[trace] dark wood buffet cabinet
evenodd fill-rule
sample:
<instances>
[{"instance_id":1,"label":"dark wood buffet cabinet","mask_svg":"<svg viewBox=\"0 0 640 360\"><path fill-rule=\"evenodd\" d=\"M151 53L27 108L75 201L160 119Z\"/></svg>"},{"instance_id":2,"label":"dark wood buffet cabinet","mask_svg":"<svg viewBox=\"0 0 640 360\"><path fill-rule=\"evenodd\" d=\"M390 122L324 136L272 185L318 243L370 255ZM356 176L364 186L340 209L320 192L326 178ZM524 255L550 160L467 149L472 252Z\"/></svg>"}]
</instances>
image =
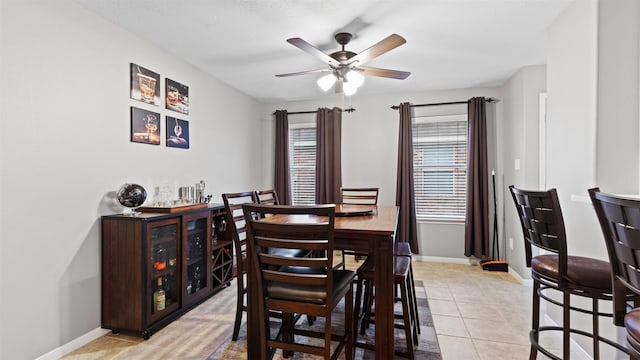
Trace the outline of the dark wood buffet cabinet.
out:
<instances>
[{"instance_id":1,"label":"dark wood buffet cabinet","mask_svg":"<svg viewBox=\"0 0 640 360\"><path fill-rule=\"evenodd\" d=\"M101 320L103 328L111 329L115 333L122 332L133 333L148 339L152 333L165 326L208 298L216 292L229 284L233 277L232 239L226 230L224 206L215 204L204 208L170 213L141 213L135 216L121 214L102 216L102 293Z\"/></svg>"}]
</instances>

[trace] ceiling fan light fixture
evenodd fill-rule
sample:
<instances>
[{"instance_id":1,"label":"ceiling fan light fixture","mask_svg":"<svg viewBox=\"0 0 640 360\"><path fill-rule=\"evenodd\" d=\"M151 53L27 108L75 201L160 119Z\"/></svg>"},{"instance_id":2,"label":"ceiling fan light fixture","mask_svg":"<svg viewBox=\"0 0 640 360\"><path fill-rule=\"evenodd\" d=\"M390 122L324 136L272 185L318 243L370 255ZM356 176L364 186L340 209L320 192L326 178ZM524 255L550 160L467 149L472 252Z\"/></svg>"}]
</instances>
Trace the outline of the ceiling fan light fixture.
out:
<instances>
[{"instance_id":1,"label":"ceiling fan light fixture","mask_svg":"<svg viewBox=\"0 0 640 360\"><path fill-rule=\"evenodd\" d=\"M350 70L346 75L346 77L347 83L356 88L359 88L364 82L364 77L359 71L355 70Z\"/></svg>"},{"instance_id":2,"label":"ceiling fan light fixture","mask_svg":"<svg viewBox=\"0 0 640 360\"><path fill-rule=\"evenodd\" d=\"M357 86L354 85L350 82L344 82L343 87L344 94L347 96L350 96L356 93L357 89Z\"/></svg>"},{"instance_id":3,"label":"ceiling fan light fixture","mask_svg":"<svg viewBox=\"0 0 640 360\"><path fill-rule=\"evenodd\" d=\"M337 78L334 74L328 74L318 79L317 82L318 86L325 92L329 90L334 84Z\"/></svg>"}]
</instances>

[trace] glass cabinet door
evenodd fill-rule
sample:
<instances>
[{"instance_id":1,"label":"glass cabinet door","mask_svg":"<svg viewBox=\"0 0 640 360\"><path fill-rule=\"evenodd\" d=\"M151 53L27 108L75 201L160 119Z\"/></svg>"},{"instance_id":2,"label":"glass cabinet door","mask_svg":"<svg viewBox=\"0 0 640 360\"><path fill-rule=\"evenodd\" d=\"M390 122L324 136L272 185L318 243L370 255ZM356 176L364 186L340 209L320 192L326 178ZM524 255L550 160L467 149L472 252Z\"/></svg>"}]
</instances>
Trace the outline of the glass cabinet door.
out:
<instances>
[{"instance_id":1,"label":"glass cabinet door","mask_svg":"<svg viewBox=\"0 0 640 360\"><path fill-rule=\"evenodd\" d=\"M147 234L148 241L147 248L148 269L147 298L148 309L147 313L150 317L150 323L155 322L179 308L179 293L180 279L179 275L180 243L180 222L178 218L155 222L149 224Z\"/></svg>"},{"instance_id":2,"label":"glass cabinet door","mask_svg":"<svg viewBox=\"0 0 640 360\"><path fill-rule=\"evenodd\" d=\"M196 301L209 294L211 289L211 265L210 258L211 230L211 213L206 211L190 215L184 217L183 228L185 243L183 247L184 255L184 266L187 268L183 270L183 302L186 304Z\"/></svg>"}]
</instances>

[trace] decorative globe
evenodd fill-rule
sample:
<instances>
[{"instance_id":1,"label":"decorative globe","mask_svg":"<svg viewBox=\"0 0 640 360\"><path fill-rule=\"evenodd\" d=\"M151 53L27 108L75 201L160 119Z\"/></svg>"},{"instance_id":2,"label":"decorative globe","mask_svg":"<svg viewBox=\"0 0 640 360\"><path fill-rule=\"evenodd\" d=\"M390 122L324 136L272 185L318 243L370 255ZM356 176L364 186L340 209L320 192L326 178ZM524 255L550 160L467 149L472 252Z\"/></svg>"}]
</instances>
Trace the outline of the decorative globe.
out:
<instances>
[{"instance_id":1,"label":"decorative globe","mask_svg":"<svg viewBox=\"0 0 640 360\"><path fill-rule=\"evenodd\" d=\"M146 199L147 195L146 191L141 185L135 184L127 184L122 185L118 191L116 196L120 204L133 209L142 205Z\"/></svg>"}]
</instances>

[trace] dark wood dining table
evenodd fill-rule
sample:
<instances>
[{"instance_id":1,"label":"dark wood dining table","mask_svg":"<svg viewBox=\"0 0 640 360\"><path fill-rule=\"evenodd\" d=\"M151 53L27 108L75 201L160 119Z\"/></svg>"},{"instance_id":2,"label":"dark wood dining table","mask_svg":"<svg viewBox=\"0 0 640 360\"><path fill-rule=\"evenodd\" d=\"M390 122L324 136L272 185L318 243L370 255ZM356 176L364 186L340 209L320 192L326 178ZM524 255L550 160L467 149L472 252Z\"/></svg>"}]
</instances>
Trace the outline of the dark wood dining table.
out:
<instances>
[{"instance_id":1,"label":"dark wood dining table","mask_svg":"<svg viewBox=\"0 0 640 360\"><path fill-rule=\"evenodd\" d=\"M363 212L352 211L356 207L338 204L335 212L345 216L337 216L335 220L334 241L335 250L351 250L359 252L372 254L375 259L375 275L376 293L375 320L375 359L382 360L392 359L394 355L394 331L393 302L394 297L393 274L393 245L397 229L398 216L399 210L397 206L358 205L359 209L371 209ZM261 345L259 330L260 320L257 316L259 303L257 297L252 295L257 293L257 281L250 275L254 273L251 269L255 265L249 262L247 297L247 333L248 359L265 359L265 352ZM274 217L268 221L289 222L309 222L310 218L304 219L284 216Z\"/></svg>"}]
</instances>

